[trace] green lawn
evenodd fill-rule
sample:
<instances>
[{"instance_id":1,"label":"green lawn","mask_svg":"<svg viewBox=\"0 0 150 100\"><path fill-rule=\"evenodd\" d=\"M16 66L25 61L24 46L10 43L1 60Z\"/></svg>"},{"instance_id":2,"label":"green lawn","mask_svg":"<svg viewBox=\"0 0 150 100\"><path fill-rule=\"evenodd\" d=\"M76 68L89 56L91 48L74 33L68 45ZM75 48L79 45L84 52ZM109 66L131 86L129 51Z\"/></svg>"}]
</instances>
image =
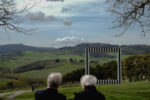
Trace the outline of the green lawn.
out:
<instances>
[{"instance_id":1,"label":"green lawn","mask_svg":"<svg viewBox=\"0 0 150 100\"><path fill-rule=\"evenodd\" d=\"M97 87L98 91L99 91L105 95L106 99L107 100L150 100L150 82L134 82L130 83L124 83L121 85L97 85ZM74 97L73 93L76 92L81 91L81 87L78 85L74 85L72 86L63 86L59 88L59 92L67 96L68 99L72 99ZM34 92L29 92L31 93L26 93L22 95L15 98L14 100L34 100Z\"/></svg>"}]
</instances>

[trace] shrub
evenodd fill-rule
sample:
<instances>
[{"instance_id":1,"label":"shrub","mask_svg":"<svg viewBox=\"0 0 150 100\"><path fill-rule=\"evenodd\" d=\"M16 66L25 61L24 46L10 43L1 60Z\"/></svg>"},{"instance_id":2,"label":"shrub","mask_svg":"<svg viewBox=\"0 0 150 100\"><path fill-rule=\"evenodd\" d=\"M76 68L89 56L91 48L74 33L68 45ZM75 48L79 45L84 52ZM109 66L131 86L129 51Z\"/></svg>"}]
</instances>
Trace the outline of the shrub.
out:
<instances>
[{"instance_id":1,"label":"shrub","mask_svg":"<svg viewBox=\"0 0 150 100\"><path fill-rule=\"evenodd\" d=\"M136 81L143 80L147 80L149 79L150 69L150 54L144 54L142 55L134 55L130 56L126 59L123 61L123 72L125 76L125 79L129 81Z\"/></svg>"}]
</instances>

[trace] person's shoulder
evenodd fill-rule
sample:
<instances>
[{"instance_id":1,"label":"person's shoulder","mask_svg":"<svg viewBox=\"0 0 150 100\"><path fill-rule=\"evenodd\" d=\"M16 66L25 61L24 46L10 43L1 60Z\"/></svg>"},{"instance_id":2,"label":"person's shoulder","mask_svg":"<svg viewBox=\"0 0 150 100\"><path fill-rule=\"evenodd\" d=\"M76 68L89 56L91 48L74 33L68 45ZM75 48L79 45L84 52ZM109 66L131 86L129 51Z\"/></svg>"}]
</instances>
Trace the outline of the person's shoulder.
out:
<instances>
[{"instance_id":1,"label":"person's shoulder","mask_svg":"<svg viewBox=\"0 0 150 100\"><path fill-rule=\"evenodd\" d=\"M98 92L101 99L101 100L105 100L105 96L100 92Z\"/></svg>"},{"instance_id":2,"label":"person's shoulder","mask_svg":"<svg viewBox=\"0 0 150 100\"><path fill-rule=\"evenodd\" d=\"M79 95L83 93L85 91L81 91L79 92L75 92L74 95Z\"/></svg>"},{"instance_id":3,"label":"person's shoulder","mask_svg":"<svg viewBox=\"0 0 150 100\"><path fill-rule=\"evenodd\" d=\"M38 90L34 93L37 94L42 94L46 92L46 89L42 90Z\"/></svg>"},{"instance_id":4,"label":"person's shoulder","mask_svg":"<svg viewBox=\"0 0 150 100\"><path fill-rule=\"evenodd\" d=\"M66 98L66 96L60 93L58 93L59 97L64 98Z\"/></svg>"},{"instance_id":5,"label":"person's shoulder","mask_svg":"<svg viewBox=\"0 0 150 100\"><path fill-rule=\"evenodd\" d=\"M44 94L45 96L45 91L47 90L37 90L35 93L35 100L42 100L43 98L44 96L45 98Z\"/></svg>"},{"instance_id":6,"label":"person's shoulder","mask_svg":"<svg viewBox=\"0 0 150 100\"><path fill-rule=\"evenodd\" d=\"M82 92L78 92L74 93L74 100L84 100L83 97L84 99L83 95L84 97L83 93L84 95L84 91L80 91Z\"/></svg>"},{"instance_id":7,"label":"person's shoulder","mask_svg":"<svg viewBox=\"0 0 150 100\"><path fill-rule=\"evenodd\" d=\"M82 96L83 95L85 91L79 91L81 92L76 92L73 94L77 97Z\"/></svg>"},{"instance_id":8,"label":"person's shoulder","mask_svg":"<svg viewBox=\"0 0 150 100\"><path fill-rule=\"evenodd\" d=\"M66 100L66 96L60 93L57 93L57 98L62 100Z\"/></svg>"}]
</instances>

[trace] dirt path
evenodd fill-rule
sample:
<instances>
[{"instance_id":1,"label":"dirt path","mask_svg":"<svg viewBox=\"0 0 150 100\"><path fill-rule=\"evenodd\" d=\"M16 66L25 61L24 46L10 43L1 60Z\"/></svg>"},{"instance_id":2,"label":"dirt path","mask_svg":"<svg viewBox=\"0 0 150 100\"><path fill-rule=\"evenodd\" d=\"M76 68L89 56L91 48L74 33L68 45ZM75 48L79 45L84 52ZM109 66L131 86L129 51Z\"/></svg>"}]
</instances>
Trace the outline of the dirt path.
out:
<instances>
[{"instance_id":1,"label":"dirt path","mask_svg":"<svg viewBox=\"0 0 150 100\"><path fill-rule=\"evenodd\" d=\"M8 94L12 94L9 96L5 99L3 100L13 100L14 98L27 92L30 92L26 90L21 90L19 91L12 92L6 93L2 93L1 92L0 97Z\"/></svg>"},{"instance_id":2,"label":"dirt path","mask_svg":"<svg viewBox=\"0 0 150 100\"><path fill-rule=\"evenodd\" d=\"M0 93L0 97L4 96L5 95L10 94L8 93Z\"/></svg>"}]
</instances>

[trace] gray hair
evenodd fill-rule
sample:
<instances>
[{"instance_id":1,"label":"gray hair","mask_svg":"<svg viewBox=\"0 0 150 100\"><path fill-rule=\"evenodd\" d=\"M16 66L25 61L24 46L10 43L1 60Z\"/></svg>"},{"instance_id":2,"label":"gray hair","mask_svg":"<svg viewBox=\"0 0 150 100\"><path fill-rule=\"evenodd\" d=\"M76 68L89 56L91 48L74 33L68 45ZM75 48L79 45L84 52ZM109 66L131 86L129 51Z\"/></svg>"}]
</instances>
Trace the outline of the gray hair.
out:
<instances>
[{"instance_id":1,"label":"gray hair","mask_svg":"<svg viewBox=\"0 0 150 100\"><path fill-rule=\"evenodd\" d=\"M60 73L50 73L48 76L47 81L47 85L52 88L56 88L61 84L62 80L62 74Z\"/></svg>"},{"instance_id":2,"label":"gray hair","mask_svg":"<svg viewBox=\"0 0 150 100\"><path fill-rule=\"evenodd\" d=\"M95 76L91 75L85 75L81 77L80 82L82 86L96 86L97 80L97 78Z\"/></svg>"}]
</instances>

